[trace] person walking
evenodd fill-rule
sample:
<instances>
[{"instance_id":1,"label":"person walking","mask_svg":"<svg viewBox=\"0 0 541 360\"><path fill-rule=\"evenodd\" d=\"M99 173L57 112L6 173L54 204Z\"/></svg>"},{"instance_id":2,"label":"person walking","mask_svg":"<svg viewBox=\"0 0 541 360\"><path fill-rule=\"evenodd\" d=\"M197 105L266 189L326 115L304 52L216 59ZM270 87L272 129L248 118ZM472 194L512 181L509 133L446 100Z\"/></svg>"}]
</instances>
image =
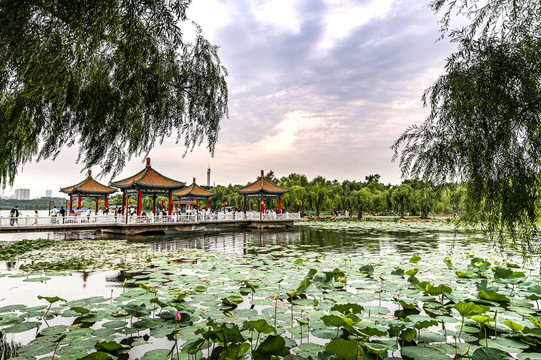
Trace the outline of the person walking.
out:
<instances>
[{"instance_id":1,"label":"person walking","mask_svg":"<svg viewBox=\"0 0 541 360\"><path fill-rule=\"evenodd\" d=\"M18 226L19 222L18 224L18 218L20 215L20 213L18 209L18 206L16 206L15 209L15 221Z\"/></svg>"},{"instance_id":2,"label":"person walking","mask_svg":"<svg viewBox=\"0 0 541 360\"><path fill-rule=\"evenodd\" d=\"M35 210L34 218L34 222L33 225L37 225L38 223L38 221L39 215L37 210Z\"/></svg>"},{"instance_id":3,"label":"person walking","mask_svg":"<svg viewBox=\"0 0 541 360\"><path fill-rule=\"evenodd\" d=\"M12 208L10 211L10 226L14 226L15 222L15 208Z\"/></svg>"}]
</instances>

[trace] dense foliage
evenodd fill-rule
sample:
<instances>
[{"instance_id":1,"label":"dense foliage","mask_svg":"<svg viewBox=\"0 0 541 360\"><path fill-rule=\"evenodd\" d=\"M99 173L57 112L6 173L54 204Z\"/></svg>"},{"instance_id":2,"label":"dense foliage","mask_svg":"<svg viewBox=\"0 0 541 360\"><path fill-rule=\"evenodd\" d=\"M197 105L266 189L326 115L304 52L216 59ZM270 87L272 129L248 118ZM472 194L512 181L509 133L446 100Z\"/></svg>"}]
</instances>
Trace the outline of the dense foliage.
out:
<instances>
[{"instance_id":1,"label":"dense foliage","mask_svg":"<svg viewBox=\"0 0 541 360\"><path fill-rule=\"evenodd\" d=\"M438 183L449 181L463 181L466 186L465 215L462 220L471 223L482 222L493 234L505 231L526 240L527 245L533 245L532 239L536 239L539 203L541 140L539 133L541 129L541 61L539 57L541 42L537 36L541 29L541 6L539 1L490 0L484 3L468 0L438 0L431 3L434 10L444 12L442 20L442 35L448 34L458 45L458 51L447 59L446 72L423 95L424 104L431 109L429 115L423 123L411 126L393 145L404 175ZM462 29L449 31L455 14L471 18L471 23Z\"/></svg>"},{"instance_id":2,"label":"dense foliage","mask_svg":"<svg viewBox=\"0 0 541 360\"><path fill-rule=\"evenodd\" d=\"M207 138L209 151L213 152L219 129L219 121L227 115L227 99L226 70L220 63L216 48L203 37L199 28L193 43L185 40L178 24L187 21L186 12L190 0L108 1L39 0L25 1L8 0L0 2L0 124L0 187L11 185L19 167L34 158L42 159L57 156L63 147L77 145L79 149L79 159L86 168L98 165L104 173L119 173L129 156L147 153L155 144L174 134L189 150Z\"/></svg>"},{"instance_id":3,"label":"dense foliage","mask_svg":"<svg viewBox=\"0 0 541 360\"><path fill-rule=\"evenodd\" d=\"M38 239L36 240L22 240L15 243L4 246L0 246L0 260L14 260L15 257L28 252L50 246L56 242L54 240L44 239Z\"/></svg>"}]
</instances>

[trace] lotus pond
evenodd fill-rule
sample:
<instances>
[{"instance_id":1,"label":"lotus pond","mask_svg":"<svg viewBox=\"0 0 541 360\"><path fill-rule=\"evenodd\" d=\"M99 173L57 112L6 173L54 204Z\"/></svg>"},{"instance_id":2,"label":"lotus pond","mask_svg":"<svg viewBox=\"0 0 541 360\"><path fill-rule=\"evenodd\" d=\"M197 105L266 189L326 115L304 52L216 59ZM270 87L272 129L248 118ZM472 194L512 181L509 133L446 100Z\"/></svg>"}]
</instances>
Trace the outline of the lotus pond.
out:
<instances>
[{"instance_id":1,"label":"lotus pond","mask_svg":"<svg viewBox=\"0 0 541 360\"><path fill-rule=\"evenodd\" d=\"M250 359L475 359L541 359L541 294L540 263L537 257L522 257L510 243L497 248L477 232L454 231L453 226L443 223L368 222L360 221L338 222L306 222L293 230L251 231L221 230L143 238L105 239L92 235L50 235L50 239L3 243L0 257L0 359Z\"/></svg>"}]
</instances>

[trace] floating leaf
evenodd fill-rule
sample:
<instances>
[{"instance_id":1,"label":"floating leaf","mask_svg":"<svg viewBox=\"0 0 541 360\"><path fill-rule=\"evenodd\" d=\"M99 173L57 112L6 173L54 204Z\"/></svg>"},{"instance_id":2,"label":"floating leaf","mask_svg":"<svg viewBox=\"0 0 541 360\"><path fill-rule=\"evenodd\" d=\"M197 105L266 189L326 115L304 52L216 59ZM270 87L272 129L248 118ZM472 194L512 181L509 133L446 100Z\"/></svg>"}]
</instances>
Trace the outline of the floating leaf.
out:
<instances>
[{"instance_id":1,"label":"floating leaf","mask_svg":"<svg viewBox=\"0 0 541 360\"><path fill-rule=\"evenodd\" d=\"M493 290L482 290L478 293L478 297L481 299L490 300L488 301L505 302L509 302L510 300L509 298L505 296L500 294Z\"/></svg>"},{"instance_id":2,"label":"floating leaf","mask_svg":"<svg viewBox=\"0 0 541 360\"><path fill-rule=\"evenodd\" d=\"M480 347L473 352L472 356L472 360L496 360L494 359L510 360L514 358L508 353L504 351L498 349L487 347Z\"/></svg>"}]
</instances>

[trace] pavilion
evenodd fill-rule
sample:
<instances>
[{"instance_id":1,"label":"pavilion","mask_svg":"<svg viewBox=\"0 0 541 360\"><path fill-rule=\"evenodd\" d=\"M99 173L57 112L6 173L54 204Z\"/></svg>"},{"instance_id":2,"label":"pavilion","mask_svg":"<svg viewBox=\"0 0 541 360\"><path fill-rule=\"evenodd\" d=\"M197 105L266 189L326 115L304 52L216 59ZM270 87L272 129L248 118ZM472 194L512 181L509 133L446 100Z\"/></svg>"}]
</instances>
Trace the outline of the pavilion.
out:
<instances>
[{"instance_id":1,"label":"pavilion","mask_svg":"<svg viewBox=\"0 0 541 360\"><path fill-rule=\"evenodd\" d=\"M78 209L82 208L81 207L81 197L92 197L96 198L96 214L98 211L99 197L104 197L104 207L107 208L108 206L108 195L115 193L117 189L103 185L98 182L92 178L91 170L88 170L88 174L87 178L78 184L60 189L60 191L69 195L70 196L69 203L69 210L68 214L71 214L73 206L72 205L73 196L78 196Z\"/></svg>"},{"instance_id":2,"label":"pavilion","mask_svg":"<svg viewBox=\"0 0 541 360\"><path fill-rule=\"evenodd\" d=\"M175 191L183 188L185 183L167 177L161 174L152 168L150 164L150 158L147 158L145 168L134 175L125 179L111 182L110 186L118 188L123 192L123 208L126 209L126 194L133 193L137 193L137 215L141 215L141 199L142 193L154 195L153 196L152 214L156 214L156 194L168 194L169 198L168 210L168 214L171 215L172 205L172 193Z\"/></svg>"},{"instance_id":3,"label":"pavilion","mask_svg":"<svg viewBox=\"0 0 541 360\"><path fill-rule=\"evenodd\" d=\"M289 189L278 186L274 184L268 180L264 178L264 172L265 171L261 170L261 175L256 181L249 185L243 188L235 190L239 193L244 196L245 214L247 210L247 197L261 197L261 212L264 213L264 198L269 197L278 197L278 213L281 214L281 199L282 195L290 191Z\"/></svg>"},{"instance_id":4,"label":"pavilion","mask_svg":"<svg viewBox=\"0 0 541 360\"><path fill-rule=\"evenodd\" d=\"M209 198L216 194L202 188L196 184L196 177L193 178L193 183L189 186L179 191L173 193L173 195L179 198L179 200L187 200L191 201L206 200L206 208L208 211L209 205Z\"/></svg>"}]
</instances>

